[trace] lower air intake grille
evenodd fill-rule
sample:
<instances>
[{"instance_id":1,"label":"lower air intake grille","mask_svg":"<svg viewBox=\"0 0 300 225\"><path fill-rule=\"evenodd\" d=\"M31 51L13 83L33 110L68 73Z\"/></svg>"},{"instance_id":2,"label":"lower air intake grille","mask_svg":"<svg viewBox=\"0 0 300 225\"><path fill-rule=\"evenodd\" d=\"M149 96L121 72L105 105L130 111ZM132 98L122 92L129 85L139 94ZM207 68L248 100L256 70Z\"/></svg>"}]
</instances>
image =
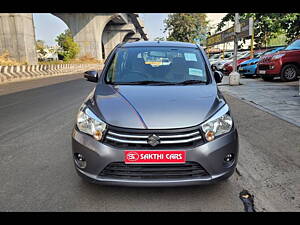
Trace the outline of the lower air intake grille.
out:
<instances>
[{"instance_id":1,"label":"lower air intake grille","mask_svg":"<svg viewBox=\"0 0 300 225\"><path fill-rule=\"evenodd\" d=\"M205 171L205 169L195 162L187 162L183 164L126 164L123 162L115 162L110 164L101 172L100 176L107 178L124 179L176 179L180 178L185 179L197 178L210 175Z\"/></svg>"},{"instance_id":2,"label":"lower air intake grille","mask_svg":"<svg viewBox=\"0 0 300 225\"><path fill-rule=\"evenodd\" d=\"M269 68L270 70L269 65L259 65L258 68L260 70L269 70Z\"/></svg>"}]
</instances>

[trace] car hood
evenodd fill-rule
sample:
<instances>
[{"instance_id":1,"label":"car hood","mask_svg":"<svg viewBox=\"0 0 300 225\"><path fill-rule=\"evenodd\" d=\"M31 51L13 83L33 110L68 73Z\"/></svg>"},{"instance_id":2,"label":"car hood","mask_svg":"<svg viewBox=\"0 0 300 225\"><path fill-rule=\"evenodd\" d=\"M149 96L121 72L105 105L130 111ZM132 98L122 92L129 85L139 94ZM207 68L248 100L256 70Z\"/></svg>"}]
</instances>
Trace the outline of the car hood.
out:
<instances>
[{"instance_id":1,"label":"car hood","mask_svg":"<svg viewBox=\"0 0 300 225\"><path fill-rule=\"evenodd\" d=\"M272 57L276 55L283 54L290 56L298 56L300 54L300 50L287 50L283 49L283 50L278 51L267 55L261 58L260 62L258 63L263 63L272 61Z\"/></svg>"},{"instance_id":2,"label":"car hood","mask_svg":"<svg viewBox=\"0 0 300 225\"><path fill-rule=\"evenodd\" d=\"M299 54L300 53L300 49L294 49L288 50L282 49L284 50L281 50L273 54L273 56L279 54L292 54L290 55Z\"/></svg>"},{"instance_id":3,"label":"car hood","mask_svg":"<svg viewBox=\"0 0 300 225\"><path fill-rule=\"evenodd\" d=\"M254 62L258 62L259 60L259 58L252 58L254 59L247 60L241 63L241 65L243 65Z\"/></svg>"},{"instance_id":4,"label":"car hood","mask_svg":"<svg viewBox=\"0 0 300 225\"><path fill-rule=\"evenodd\" d=\"M97 110L100 118L110 125L120 127L142 129L168 129L189 127L198 125L207 119L217 111L221 106L225 104L223 98L218 95L218 91L215 84L201 85L173 86L122 85L116 86L98 84L95 90L94 97L97 106Z\"/></svg>"}]
</instances>

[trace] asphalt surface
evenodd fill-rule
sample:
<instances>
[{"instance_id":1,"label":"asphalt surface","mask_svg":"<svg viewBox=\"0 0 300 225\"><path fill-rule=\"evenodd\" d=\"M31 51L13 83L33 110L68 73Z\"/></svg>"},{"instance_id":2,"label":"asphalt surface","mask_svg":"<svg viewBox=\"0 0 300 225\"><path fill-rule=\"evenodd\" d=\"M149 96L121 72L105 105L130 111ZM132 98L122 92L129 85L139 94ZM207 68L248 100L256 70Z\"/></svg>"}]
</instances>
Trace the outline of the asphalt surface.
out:
<instances>
[{"instance_id":1,"label":"asphalt surface","mask_svg":"<svg viewBox=\"0 0 300 225\"><path fill-rule=\"evenodd\" d=\"M0 211L164 211L244 211L243 203L239 198L239 193L246 188L254 197L254 203L256 211L300 211L299 199L299 164L300 128L258 109L231 96L226 96L238 126L240 141L240 154L237 172L227 181L212 185L169 188L145 188L102 186L89 183L83 180L76 174L72 160L71 147L71 132L79 106L95 84L84 80L80 75L74 75L72 79L68 76L67 81L61 82L63 78L43 79L33 82L15 83L0 85L0 191Z\"/></svg>"}]
</instances>

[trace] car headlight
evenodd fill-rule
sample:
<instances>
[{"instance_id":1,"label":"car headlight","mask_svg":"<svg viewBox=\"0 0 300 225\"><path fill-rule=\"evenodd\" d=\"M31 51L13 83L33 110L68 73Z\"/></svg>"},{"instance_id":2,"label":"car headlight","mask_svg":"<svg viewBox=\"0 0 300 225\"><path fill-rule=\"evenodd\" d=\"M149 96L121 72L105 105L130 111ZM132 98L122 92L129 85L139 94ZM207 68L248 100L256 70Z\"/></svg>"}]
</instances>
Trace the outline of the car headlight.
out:
<instances>
[{"instance_id":1,"label":"car headlight","mask_svg":"<svg viewBox=\"0 0 300 225\"><path fill-rule=\"evenodd\" d=\"M230 115L229 114L229 108L227 104L221 108L215 115L201 125L202 130L205 134L205 137L207 141L212 141L217 137L223 134L227 133L231 130L233 125L233 121Z\"/></svg>"},{"instance_id":2,"label":"car headlight","mask_svg":"<svg viewBox=\"0 0 300 225\"><path fill-rule=\"evenodd\" d=\"M257 64L257 62L252 62L247 64L248 66Z\"/></svg>"},{"instance_id":3,"label":"car headlight","mask_svg":"<svg viewBox=\"0 0 300 225\"><path fill-rule=\"evenodd\" d=\"M106 128L106 124L97 117L84 103L80 108L80 109L77 116L77 126L80 131L90 135L94 137L98 141L102 139L103 135L103 131L104 132Z\"/></svg>"},{"instance_id":4,"label":"car headlight","mask_svg":"<svg viewBox=\"0 0 300 225\"><path fill-rule=\"evenodd\" d=\"M275 55L271 58L274 59L275 59L275 60L280 58L286 54L278 54L276 55Z\"/></svg>"}]
</instances>

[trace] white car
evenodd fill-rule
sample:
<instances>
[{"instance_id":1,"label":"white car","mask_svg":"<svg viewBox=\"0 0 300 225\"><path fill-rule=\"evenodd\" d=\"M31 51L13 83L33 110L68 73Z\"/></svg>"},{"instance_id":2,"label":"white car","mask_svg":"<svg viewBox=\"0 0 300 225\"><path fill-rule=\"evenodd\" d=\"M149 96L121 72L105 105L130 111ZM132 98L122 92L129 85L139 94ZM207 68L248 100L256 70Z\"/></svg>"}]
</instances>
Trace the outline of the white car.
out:
<instances>
[{"instance_id":1,"label":"white car","mask_svg":"<svg viewBox=\"0 0 300 225\"><path fill-rule=\"evenodd\" d=\"M234 53L232 53L231 56L225 59L225 58L222 60L220 60L218 61L213 64L216 68L218 70L222 70L223 66L228 62L232 61L234 56ZM238 59L245 55L245 52L239 52L238 51L237 56Z\"/></svg>"},{"instance_id":2,"label":"white car","mask_svg":"<svg viewBox=\"0 0 300 225\"><path fill-rule=\"evenodd\" d=\"M209 59L209 61L211 65L220 59L221 55L222 54L216 54L212 55Z\"/></svg>"}]
</instances>

